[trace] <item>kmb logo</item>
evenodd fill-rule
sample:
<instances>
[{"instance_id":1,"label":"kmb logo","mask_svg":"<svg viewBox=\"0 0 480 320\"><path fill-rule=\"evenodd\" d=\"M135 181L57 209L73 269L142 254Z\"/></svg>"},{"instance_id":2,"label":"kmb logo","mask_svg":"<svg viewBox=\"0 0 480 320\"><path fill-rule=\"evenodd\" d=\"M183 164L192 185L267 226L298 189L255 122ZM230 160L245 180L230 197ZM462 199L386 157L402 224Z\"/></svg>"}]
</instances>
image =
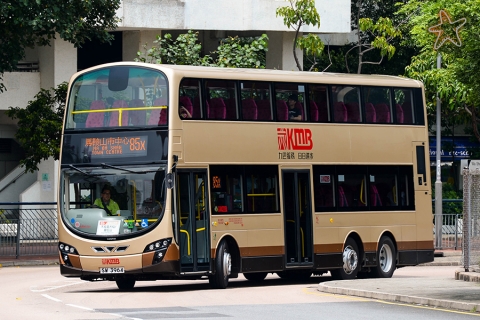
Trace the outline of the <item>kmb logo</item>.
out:
<instances>
[{"instance_id":1,"label":"kmb logo","mask_svg":"<svg viewBox=\"0 0 480 320\"><path fill-rule=\"evenodd\" d=\"M278 146L278 150L312 150L313 147L312 134L310 129L292 128L294 129L286 128L277 128Z\"/></svg>"},{"instance_id":2,"label":"kmb logo","mask_svg":"<svg viewBox=\"0 0 480 320\"><path fill-rule=\"evenodd\" d=\"M120 260L117 258L114 258L110 259L102 259L102 264L106 265L113 264L120 264Z\"/></svg>"}]
</instances>

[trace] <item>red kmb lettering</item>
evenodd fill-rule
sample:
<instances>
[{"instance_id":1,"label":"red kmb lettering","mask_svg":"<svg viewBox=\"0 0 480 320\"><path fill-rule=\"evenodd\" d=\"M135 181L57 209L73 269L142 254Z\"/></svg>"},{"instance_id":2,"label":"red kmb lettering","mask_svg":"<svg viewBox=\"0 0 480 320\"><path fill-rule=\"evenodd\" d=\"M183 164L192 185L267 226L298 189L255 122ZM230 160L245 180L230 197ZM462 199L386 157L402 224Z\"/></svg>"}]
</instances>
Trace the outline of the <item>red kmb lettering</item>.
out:
<instances>
[{"instance_id":1,"label":"red kmb lettering","mask_svg":"<svg viewBox=\"0 0 480 320\"><path fill-rule=\"evenodd\" d=\"M291 129L289 128L277 128L278 150L312 150L313 146L312 134L310 129L296 128Z\"/></svg>"},{"instance_id":2,"label":"red kmb lettering","mask_svg":"<svg viewBox=\"0 0 480 320\"><path fill-rule=\"evenodd\" d=\"M113 264L120 264L120 260L117 258L114 258L110 259L102 259L102 264L106 265Z\"/></svg>"}]
</instances>

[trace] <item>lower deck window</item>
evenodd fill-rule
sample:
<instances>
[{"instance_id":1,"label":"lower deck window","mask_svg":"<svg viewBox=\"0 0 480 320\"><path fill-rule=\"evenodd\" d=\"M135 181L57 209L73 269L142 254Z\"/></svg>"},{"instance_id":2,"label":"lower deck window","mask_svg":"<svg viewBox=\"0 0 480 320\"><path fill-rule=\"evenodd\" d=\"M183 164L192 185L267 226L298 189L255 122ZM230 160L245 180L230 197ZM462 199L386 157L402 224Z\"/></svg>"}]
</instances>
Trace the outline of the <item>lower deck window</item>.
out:
<instances>
[{"instance_id":1,"label":"lower deck window","mask_svg":"<svg viewBox=\"0 0 480 320\"><path fill-rule=\"evenodd\" d=\"M398 209L410 210L414 208L413 193L413 166L329 166L314 166L313 170L314 174L314 193L315 211L327 211L384 210L400 210Z\"/></svg>"},{"instance_id":2,"label":"lower deck window","mask_svg":"<svg viewBox=\"0 0 480 320\"><path fill-rule=\"evenodd\" d=\"M211 184L210 184L213 209L213 213L266 213L279 212L278 177L278 170L277 166L212 166L210 170Z\"/></svg>"}]
</instances>

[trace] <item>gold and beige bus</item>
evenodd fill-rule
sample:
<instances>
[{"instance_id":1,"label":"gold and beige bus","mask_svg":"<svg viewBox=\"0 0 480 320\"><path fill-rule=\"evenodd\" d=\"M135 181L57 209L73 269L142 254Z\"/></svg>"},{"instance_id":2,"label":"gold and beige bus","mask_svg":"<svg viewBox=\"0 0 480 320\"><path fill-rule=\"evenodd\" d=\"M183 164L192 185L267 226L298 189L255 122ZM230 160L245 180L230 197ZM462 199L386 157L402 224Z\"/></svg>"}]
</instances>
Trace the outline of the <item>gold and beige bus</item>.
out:
<instances>
[{"instance_id":1,"label":"gold and beige bus","mask_svg":"<svg viewBox=\"0 0 480 320\"><path fill-rule=\"evenodd\" d=\"M226 288L229 280L241 274L249 281L262 281L271 272L283 278L299 279L330 272L335 279L352 279L358 277L391 277L396 268L434 261L431 189L428 165L428 138L423 83L405 78L377 75L359 75L162 65L122 62L102 65L79 72L71 78L64 121L61 157L58 210L60 271L62 275L87 280L111 280L122 290L132 289L137 281L168 279L208 279L213 288Z\"/></svg>"}]
</instances>

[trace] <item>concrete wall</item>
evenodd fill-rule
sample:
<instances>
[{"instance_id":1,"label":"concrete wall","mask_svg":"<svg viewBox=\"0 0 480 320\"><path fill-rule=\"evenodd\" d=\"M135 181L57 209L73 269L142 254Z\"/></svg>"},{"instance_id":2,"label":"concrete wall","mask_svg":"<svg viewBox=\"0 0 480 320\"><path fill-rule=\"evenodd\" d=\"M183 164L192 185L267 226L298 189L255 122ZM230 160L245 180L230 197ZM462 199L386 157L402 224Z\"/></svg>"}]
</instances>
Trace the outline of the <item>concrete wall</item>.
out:
<instances>
[{"instance_id":1,"label":"concrete wall","mask_svg":"<svg viewBox=\"0 0 480 320\"><path fill-rule=\"evenodd\" d=\"M289 31L283 23L283 19L276 16L276 8L290 5L289 1L255 0L212 0L208 1L188 0L124 0L117 14L122 20L119 25L120 30L132 28L139 29L163 29L226 30L252 30L275 31ZM316 0L316 7L321 17L321 28L307 26L303 27L301 31L305 32L324 33L328 32L341 33L350 31L350 0Z\"/></svg>"},{"instance_id":2,"label":"concrete wall","mask_svg":"<svg viewBox=\"0 0 480 320\"><path fill-rule=\"evenodd\" d=\"M7 90L0 94L0 110L8 110L9 107L25 107L28 103L40 90L40 72L10 72L3 75L4 84ZM3 118L6 115L2 115L2 122Z\"/></svg>"}]
</instances>

